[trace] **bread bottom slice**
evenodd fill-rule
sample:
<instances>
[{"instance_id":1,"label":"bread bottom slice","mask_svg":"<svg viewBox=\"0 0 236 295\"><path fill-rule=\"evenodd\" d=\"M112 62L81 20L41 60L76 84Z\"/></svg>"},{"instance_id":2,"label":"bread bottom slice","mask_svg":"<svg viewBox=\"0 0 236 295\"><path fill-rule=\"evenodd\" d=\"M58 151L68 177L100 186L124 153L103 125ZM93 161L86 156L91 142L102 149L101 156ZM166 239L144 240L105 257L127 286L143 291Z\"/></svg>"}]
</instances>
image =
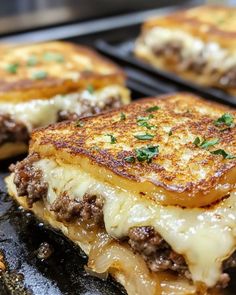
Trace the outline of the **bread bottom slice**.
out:
<instances>
[{"instance_id":1,"label":"bread bottom slice","mask_svg":"<svg viewBox=\"0 0 236 295\"><path fill-rule=\"evenodd\" d=\"M170 272L163 272L155 273L149 270L143 259L137 254L133 253L127 242L120 242L108 236L104 228L92 227L91 224L83 224L75 221L70 223L66 222L61 222L56 219L54 212L50 211L44 201L39 201L33 204L33 208L29 208L24 197L18 197L15 186L11 174L6 180L8 187L9 193L24 209L32 211L38 219L55 229L60 231L68 238L82 249L88 257L88 264L85 269L91 274L103 279L109 274L118 282L123 286L129 295L168 295L172 294L179 295L183 295L198 294L195 286L185 279L169 273ZM210 291L203 291L203 294L221 294L216 290Z\"/></svg>"},{"instance_id":2,"label":"bread bottom slice","mask_svg":"<svg viewBox=\"0 0 236 295\"><path fill-rule=\"evenodd\" d=\"M26 143L20 142L9 143L11 142L7 143L6 143L1 146L0 147L0 160L1 160L16 156L27 152L28 148L28 146Z\"/></svg>"}]
</instances>

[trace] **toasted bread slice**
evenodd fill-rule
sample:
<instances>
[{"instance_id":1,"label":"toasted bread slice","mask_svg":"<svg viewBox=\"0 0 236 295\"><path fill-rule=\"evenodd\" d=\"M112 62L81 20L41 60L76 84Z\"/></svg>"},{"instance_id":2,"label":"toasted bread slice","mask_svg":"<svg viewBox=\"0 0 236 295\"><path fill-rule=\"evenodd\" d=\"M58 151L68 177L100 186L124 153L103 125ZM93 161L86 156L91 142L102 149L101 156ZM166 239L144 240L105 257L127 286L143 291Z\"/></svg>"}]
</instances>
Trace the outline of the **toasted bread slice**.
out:
<instances>
[{"instance_id":1,"label":"toasted bread slice","mask_svg":"<svg viewBox=\"0 0 236 295\"><path fill-rule=\"evenodd\" d=\"M0 101L22 102L38 98L45 99L50 98L58 94L65 94L83 89L91 84L96 88L102 87L113 84L125 85L125 77L123 71L117 66L87 47L81 46L66 42L58 42L51 42L20 46L13 46L6 51L0 52L1 61L0 74L1 79L0 88Z\"/></svg>"},{"instance_id":2,"label":"toasted bread slice","mask_svg":"<svg viewBox=\"0 0 236 295\"><path fill-rule=\"evenodd\" d=\"M136 44L135 51L136 56L147 61L156 67L176 73L185 78L201 85L221 88L233 95L236 95L236 88L235 69L236 65L235 50L235 44L236 31L235 27L236 9L232 7L220 6L201 6L176 12L166 16L153 18L146 21L143 26L141 35Z\"/></svg>"},{"instance_id":3,"label":"toasted bread slice","mask_svg":"<svg viewBox=\"0 0 236 295\"><path fill-rule=\"evenodd\" d=\"M236 236L235 225L236 212L235 169L236 162L235 153L235 111L224 106L208 102L189 94L181 93L141 100L119 109L101 115L84 118L76 122L64 122L33 131L29 156L11 168L12 174L7 178L8 191L20 204L29 209L46 222L59 229L74 242L79 244L89 256L88 267L94 272L99 273L110 272L124 285L129 295L156 294L170 294L162 288L162 270L170 270L193 280L185 291L177 287L184 294L203 294L217 285L226 286L230 278L224 271L227 266L231 267L236 248L235 240Z\"/></svg>"},{"instance_id":4,"label":"toasted bread slice","mask_svg":"<svg viewBox=\"0 0 236 295\"><path fill-rule=\"evenodd\" d=\"M34 128L46 126L51 123L64 120L74 120L81 116L94 114L120 106L129 102L129 92L125 87L125 76L123 72L120 68L88 48L64 42L50 42L39 44L8 47L7 51L4 47L0 52L1 63L0 71L0 147L3 152L1 156L3 158L22 153L22 149L15 142L20 142L21 146L27 147L27 137L23 129L27 129L28 135ZM10 149L6 148L11 145Z\"/></svg>"},{"instance_id":5,"label":"toasted bread slice","mask_svg":"<svg viewBox=\"0 0 236 295\"><path fill-rule=\"evenodd\" d=\"M191 207L208 205L222 198L234 187L236 179L236 129L223 124L222 128L214 125L215 120L227 113L235 117L236 111L214 103L206 102L190 94L175 94L155 99L148 99L134 103L123 108L103 115L81 120L83 127L79 127L74 123L64 123L34 132L32 136L31 150L45 157L53 154L57 159L71 163L76 163L97 177L113 185L119 184L123 189L134 191L143 198L147 197L166 205L177 205ZM158 147L150 164L147 159L142 160L142 149L149 146ZM201 148L203 141L209 142L209 147ZM148 112L149 107L157 110ZM121 119L123 112L126 119ZM212 147L211 140L216 141ZM140 155L140 162L136 157ZM212 154L218 150L218 154ZM223 158L228 155L229 159ZM143 151L149 153L148 149Z\"/></svg>"}]
</instances>

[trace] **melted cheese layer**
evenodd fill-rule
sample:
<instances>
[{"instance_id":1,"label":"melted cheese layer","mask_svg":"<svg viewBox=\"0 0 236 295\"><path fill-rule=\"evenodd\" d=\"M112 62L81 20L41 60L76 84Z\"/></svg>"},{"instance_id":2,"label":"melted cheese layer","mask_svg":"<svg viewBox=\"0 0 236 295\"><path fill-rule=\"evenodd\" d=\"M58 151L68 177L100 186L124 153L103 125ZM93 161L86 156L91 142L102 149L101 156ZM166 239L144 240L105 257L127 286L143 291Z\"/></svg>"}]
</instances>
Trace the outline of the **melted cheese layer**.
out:
<instances>
[{"instance_id":1,"label":"melted cheese layer","mask_svg":"<svg viewBox=\"0 0 236 295\"><path fill-rule=\"evenodd\" d=\"M199 60L207 62L206 69L210 71L214 70L218 70L220 72L223 70L228 70L236 65L236 52L231 52L221 47L217 43L213 42L209 42L205 43L201 39L194 37L187 33L182 31L176 30L171 30L166 28L156 27L149 30L143 37L143 41L148 48L162 48L168 44L177 42L182 45L181 54L183 61L188 60Z\"/></svg>"},{"instance_id":2,"label":"melted cheese layer","mask_svg":"<svg viewBox=\"0 0 236 295\"><path fill-rule=\"evenodd\" d=\"M0 113L6 113L11 115L13 119L19 120L24 123L27 127L30 132L32 129L45 126L57 122L58 111L64 110L75 113L74 112L80 115L87 111L91 107L97 107L103 109L105 105L111 97L124 96L128 96L126 89L118 85L111 85L98 90L91 93L87 90L82 91L77 93L72 93L64 95L57 95L49 99L35 99L28 102L20 103L0 103Z\"/></svg>"},{"instance_id":3,"label":"melted cheese layer","mask_svg":"<svg viewBox=\"0 0 236 295\"><path fill-rule=\"evenodd\" d=\"M105 202L103 211L105 226L109 235L116 238L121 238L126 236L130 228L136 226L153 226L157 232L161 235L174 251L184 256L188 265L190 271L195 282L199 281L204 283L209 287L214 286L220 278L222 261L229 257L236 250L236 191L232 192L230 196L211 209L197 208L185 209L175 206L163 206L153 203L149 200L140 198L140 197L98 181L90 175L84 172L77 167L70 165L66 165L60 166L53 160L44 159L33 164L43 171L43 178L49 185L47 201L50 205L63 192L68 192L71 198L80 200L85 193L99 195L103 197Z\"/></svg>"}]
</instances>

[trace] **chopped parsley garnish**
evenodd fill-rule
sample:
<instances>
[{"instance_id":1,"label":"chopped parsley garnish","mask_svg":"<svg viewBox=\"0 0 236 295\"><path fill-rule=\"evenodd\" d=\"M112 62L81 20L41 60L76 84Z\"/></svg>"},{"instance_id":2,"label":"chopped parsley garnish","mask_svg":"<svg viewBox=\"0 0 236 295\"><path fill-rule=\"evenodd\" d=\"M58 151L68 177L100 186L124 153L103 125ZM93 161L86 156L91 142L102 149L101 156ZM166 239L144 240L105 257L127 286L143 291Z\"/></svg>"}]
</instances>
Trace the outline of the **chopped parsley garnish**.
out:
<instances>
[{"instance_id":1,"label":"chopped parsley garnish","mask_svg":"<svg viewBox=\"0 0 236 295\"><path fill-rule=\"evenodd\" d=\"M217 149L219 150L212 151L211 154L220 155L225 159L232 159L236 158L236 156L234 156L228 153L224 150L222 149Z\"/></svg>"},{"instance_id":2,"label":"chopped parsley garnish","mask_svg":"<svg viewBox=\"0 0 236 295\"><path fill-rule=\"evenodd\" d=\"M153 158L154 157L159 154L159 147L158 145L156 146L149 146L140 148L135 150L136 154L136 157L139 162L142 162L147 161L147 163L151 163L151 162Z\"/></svg>"},{"instance_id":3,"label":"chopped parsley garnish","mask_svg":"<svg viewBox=\"0 0 236 295\"><path fill-rule=\"evenodd\" d=\"M148 123L148 120L152 119L154 117L151 113L150 115L146 117L142 117L142 116L137 117L137 125L143 127L144 127L150 130L152 129L153 130L157 128L155 126Z\"/></svg>"},{"instance_id":4,"label":"chopped parsley garnish","mask_svg":"<svg viewBox=\"0 0 236 295\"><path fill-rule=\"evenodd\" d=\"M215 144L219 143L219 139L217 138L215 138L211 140L206 141L208 140L203 140L203 141L200 145L200 147L206 149L210 147L215 145Z\"/></svg>"},{"instance_id":5,"label":"chopped parsley garnish","mask_svg":"<svg viewBox=\"0 0 236 295\"><path fill-rule=\"evenodd\" d=\"M135 161L135 157L133 156L127 156L129 157L125 157L124 160L129 163L134 163Z\"/></svg>"},{"instance_id":6,"label":"chopped parsley garnish","mask_svg":"<svg viewBox=\"0 0 236 295\"><path fill-rule=\"evenodd\" d=\"M161 108L158 106L152 106L154 107L150 107L146 109L146 112L153 112L158 110Z\"/></svg>"},{"instance_id":7,"label":"chopped parsley garnish","mask_svg":"<svg viewBox=\"0 0 236 295\"><path fill-rule=\"evenodd\" d=\"M151 163L152 159L159 154L159 146L154 146L148 145L147 147L143 147L136 149L135 150L135 156L137 157L131 156L125 157L124 160L129 163L135 163L136 159L140 162L144 162Z\"/></svg>"},{"instance_id":8,"label":"chopped parsley garnish","mask_svg":"<svg viewBox=\"0 0 236 295\"><path fill-rule=\"evenodd\" d=\"M206 149L210 147L215 145L215 144L219 143L219 139L217 138L215 138L211 140L205 140L205 139L201 142L200 138L198 137L196 137L193 143L195 145L200 147L204 149Z\"/></svg>"},{"instance_id":9,"label":"chopped parsley garnish","mask_svg":"<svg viewBox=\"0 0 236 295\"><path fill-rule=\"evenodd\" d=\"M153 138L154 136L154 135L147 133L145 134L140 134L134 135L134 137L140 140L149 140Z\"/></svg>"},{"instance_id":10,"label":"chopped parsley garnish","mask_svg":"<svg viewBox=\"0 0 236 295\"><path fill-rule=\"evenodd\" d=\"M212 146L213 146L218 143L219 143L220 140L217 138L211 139L213 140L208 140L208 141L204 139L201 143L201 141L199 137L196 137L193 143L194 144L199 147L206 149L207 149ZM232 159L236 158L236 156L234 156L226 152L225 150L221 149L216 149L218 150L210 151L210 153L216 155L220 155L225 159Z\"/></svg>"},{"instance_id":11,"label":"chopped parsley garnish","mask_svg":"<svg viewBox=\"0 0 236 295\"><path fill-rule=\"evenodd\" d=\"M120 114L120 121L126 120L126 116L122 111Z\"/></svg>"},{"instance_id":12,"label":"chopped parsley garnish","mask_svg":"<svg viewBox=\"0 0 236 295\"><path fill-rule=\"evenodd\" d=\"M214 125L217 126L225 125L231 128L235 126L234 122L234 118L232 114L228 113L223 114L220 118L218 118L215 122L214 120Z\"/></svg>"},{"instance_id":13,"label":"chopped parsley garnish","mask_svg":"<svg viewBox=\"0 0 236 295\"><path fill-rule=\"evenodd\" d=\"M87 91L91 94L95 93L94 92L94 89L93 84L92 86L91 84L87 86Z\"/></svg>"},{"instance_id":14,"label":"chopped parsley garnish","mask_svg":"<svg viewBox=\"0 0 236 295\"><path fill-rule=\"evenodd\" d=\"M84 122L80 120L78 120L75 122L75 126L78 127L83 127L84 126Z\"/></svg>"},{"instance_id":15,"label":"chopped parsley garnish","mask_svg":"<svg viewBox=\"0 0 236 295\"><path fill-rule=\"evenodd\" d=\"M171 129L168 133L168 134L170 137L173 133Z\"/></svg>"},{"instance_id":16,"label":"chopped parsley garnish","mask_svg":"<svg viewBox=\"0 0 236 295\"><path fill-rule=\"evenodd\" d=\"M105 135L109 136L111 141L110 142L111 144L115 144L117 141L117 139L111 134L107 134Z\"/></svg>"},{"instance_id":17,"label":"chopped parsley garnish","mask_svg":"<svg viewBox=\"0 0 236 295\"><path fill-rule=\"evenodd\" d=\"M151 114L147 116L142 117L144 116L141 116L137 117L137 122L146 121L147 121L151 119L155 117L153 116L155 115Z\"/></svg>"},{"instance_id":18,"label":"chopped parsley garnish","mask_svg":"<svg viewBox=\"0 0 236 295\"><path fill-rule=\"evenodd\" d=\"M194 145L199 146L201 141L199 137L196 137L194 141L193 142Z\"/></svg>"},{"instance_id":19,"label":"chopped parsley garnish","mask_svg":"<svg viewBox=\"0 0 236 295\"><path fill-rule=\"evenodd\" d=\"M35 66L38 62L38 60L36 56L30 56L27 61L27 66Z\"/></svg>"},{"instance_id":20,"label":"chopped parsley garnish","mask_svg":"<svg viewBox=\"0 0 236 295\"><path fill-rule=\"evenodd\" d=\"M19 65L18 63L14 63L7 65L6 70L6 71L12 74L16 74L18 69Z\"/></svg>"},{"instance_id":21,"label":"chopped parsley garnish","mask_svg":"<svg viewBox=\"0 0 236 295\"><path fill-rule=\"evenodd\" d=\"M33 79L40 80L45 79L47 76L48 75L46 71L37 71L39 72L35 72L32 76Z\"/></svg>"},{"instance_id":22,"label":"chopped parsley garnish","mask_svg":"<svg viewBox=\"0 0 236 295\"><path fill-rule=\"evenodd\" d=\"M64 58L62 54L54 52L46 52L45 54L44 52L43 59L46 61L53 61L61 63L64 62Z\"/></svg>"}]
</instances>

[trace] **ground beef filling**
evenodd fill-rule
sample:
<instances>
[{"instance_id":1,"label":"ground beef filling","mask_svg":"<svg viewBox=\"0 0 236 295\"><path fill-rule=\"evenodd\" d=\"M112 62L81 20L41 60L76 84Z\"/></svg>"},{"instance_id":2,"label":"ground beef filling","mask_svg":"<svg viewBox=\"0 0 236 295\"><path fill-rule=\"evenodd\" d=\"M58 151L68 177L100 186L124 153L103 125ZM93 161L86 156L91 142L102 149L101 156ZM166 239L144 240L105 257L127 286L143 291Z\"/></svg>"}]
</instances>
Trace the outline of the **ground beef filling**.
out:
<instances>
[{"instance_id":1,"label":"ground beef filling","mask_svg":"<svg viewBox=\"0 0 236 295\"><path fill-rule=\"evenodd\" d=\"M134 227L129 230L129 243L132 249L143 257L146 262L151 270L155 272L161 271L169 269L177 272L189 278L191 277L186 264L183 256L176 253L169 246L157 232L155 232L154 227L145 226L143 227Z\"/></svg>"},{"instance_id":2,"label":"ground beef filling","mask_svg":"<svg viewBox=\"0 0 236 295\"><path fill-rule=\"evenodd\" d=\"M28 142L29 138L29 136L27 128L24 124L15 120L8 114L0 114L0 145L1 145L7 142Z\"/></svg>"},{"instance_id":3,"label":"ground beef filling","mask_svg":"<svg viewBox=\"0 0 236 295\"><path fill-rule=\"evenodd\" d=\"M191 275L188 269L188 267L183 256L174 252L171 248L163 239L154 229L153 227L147 226L141 227L135 227L130 229L128 235L129 239L128 242L135 253L140 254L146 262L148 266L151 270L155 272L167 270L172 270L185 277L191 280ZM236 251L232 256L227 259L223 264L223 270L231 268L236 267ZM226 288L228 284L231 279L227 273L222 273L219 281L217 285L222 288Z\"/></svg>"},{"instance_id":4,"label":"ground beef filling","mask_svg":"<svg viewBox=\"0 0 236 295\"><path fill-rule=\"evenodd\" d=\"M51 210L55 213L58 220L61 221L65 221L70 222L77 218L81 219L83 221L87 221L92 220L95 224L102 225L103 223L103 198L98 196L85 194L82 200L71 199L68 195L64 193L63 195L57 198L51 206Z\"/></svg>"},{"instance_id":5,"label":"ground beef filling","mask_svg":"<svg viewBox=\"0 0 236 295\"><path fill-rule=\"evenodd\" d=\"M32 207L33 203L47 196L48 184L43 180L42 175L42 171L34 167L33 163L39 160L38 154L30 154L27 158L20 162L15 165L11 165L10 168L11 171L14 172L14 183L16 186L18 196L26 197L27 203L30 209Z\"/></svg>"},{"instance_id":6,"label":"ground beef filling","mask_svg":"<svg viewBox=\"0 0 236 295\"><path fill-rule=\"evenodd\" d=\"M27 203L30 208L31 208L34 202L41 200L47 197L48 185L43 179L42 171L34 167L33 163L39 160L39 155L35 153L30 155L25 159L15 165L11 165L10 169L14 174L14 183L16 186L18 196L26 197ZM96 224L103 224L103 198L98 196L85 194L82 200L78 200L72 199L64 192L62 195L57 198L51 206L51 210L55 212L57 219L61 221L65 221L69 222L76 218L78 218L84 221L92 220Z\"/></svg>"},{"instance_id":7,"label":"ground beef filling","mask_svg":"<svg viewBox=\"0 0 236 295\"><path fill-rule=\"evenodd\" d=\"M91 105L91 101L87 100L85 100L81 101L82 107L82 112L79 116L77 113L68 111L66 110L62 110L58 112L58 116L57 121L59 122L67 120L76 120L80 117L81 117L98 114L105 111L122 106L121 95L116 95L118 96L114 96L107 98L107 100L103 103L99 102L95 105Z\"/></svg>"},{"instance_id":8,"label":"ground beef filling","mask_svg":"<svg viewBox=\"0 0 236 295\"><path fill-rule=\"evenodd\" d=\"M192 71L200 75L206 68L208 66L206 58L204 58L204 53L200 52L195 58L190 58L182 57L182 52L183 50L181 42L175 41L171 41L166 43L166 44L162 46L158 45L152 47L151 49L154 55L159 56L161 55L165 57L168 62L177 63L180 70L185 71L187 70ZM222 74L220 74L220 71L215 68L211 70L212 74L216 74L218 72L219 75L216 75L219 84L223 86L236 87L236 67L232 67L232 68L227 70Z\"/></svg>"}]
</instances>

